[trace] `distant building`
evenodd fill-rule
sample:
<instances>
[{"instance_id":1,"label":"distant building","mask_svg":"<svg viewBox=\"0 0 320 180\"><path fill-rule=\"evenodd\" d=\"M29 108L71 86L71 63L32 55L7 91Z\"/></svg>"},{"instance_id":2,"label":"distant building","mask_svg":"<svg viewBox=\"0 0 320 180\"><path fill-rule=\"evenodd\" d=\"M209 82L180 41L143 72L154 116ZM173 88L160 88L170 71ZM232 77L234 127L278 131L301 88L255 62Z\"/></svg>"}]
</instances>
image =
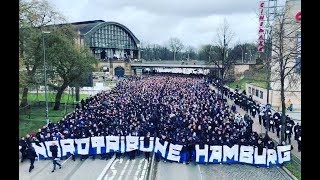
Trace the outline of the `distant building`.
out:
<instances>
[{"instance_id":1,"label":"distant building","mask_svg":"<svg viewBox=\"0 0 320 180\"><path fill-rule=\"evenodd\" d=\"M75 39L76 44L89 47L95 57L100 60L98 67L99 69L109 76L116 76L121 77L125 75L131 75L130 60L140 59L140 42L132 32L125 26L119 23L115 22L106 22L102 20L94 20L92 21L88 21L69 23L66 25L70 25L76 30L77 36ZM60 24L57 26L62 26L65 24ZM100 72L100 76L102 76Z\"/></svg>"},{"instance_id":2,"label":"distant building","mask_svg":"<svg viewBox=\"0 0 320 180\"><path fill-rule=\"evenodd\" d=\"M301 14L301 0L287 0L285 6L285 11L287 11L285 15L284 32L285 36L284 37L285 46L284 49L288 51L293 51L293 47L301 47L301 23L299 18L297 17L300 12ZM291 71L293 75L285 79L285 97L286 101L290 100L292 102L294 109L301 109L301 76L300 72L301 64L300 66L301 58L301 52L292 58L288 60L288 67L293 67L295 68ZM271 79L272 83L270 85L272 90L272 94L270 102L275 106L280 106L281 101L280 98L280 84L279 73L277 73L277 68L280 65L273 65L271 68ZM276 56L273 51L272 55ZM297 52L300 52L299 48ZM273 22L276 24L278 22ZM288 53L287 51L283 53ZM277 25L274 26L277 27Z\"/></svg>"},{"instance_id":3,"label":"distant building","mask_svg":"<svg viewBox=\"0 0 320 180\"><path fill-rule=\"evenodd\" d=\"M285 45L284 49L288 51L289 48L292 52L292 47L296 46L301 47L301 11L301 0L287 0L284 7L286 12L285 16L284 29L284 39ZM292 78L287 78L285 81L285 95L286 103L289 99L292 103L294 109L301 109L301 77L300 70L301 54L297 53L293 58L288 60L290 63L286 66L291 67L296 67L291 71L293 74ZM271 79L269 95L269 102L275 107L281 109L280 88L280 81L278 69L279 66L273 58L271 64ZM254 99L260 102L265 103L267 102L267 90L252 84L247 84L246 91L253 96ZM276 29L279 25L275 18L273 25L273 31L277 31ZM272 46L273 50L277 45L277 41L275 37L272 37L273 41ZM271 56L275 57L277 56L274 51ZM300 52L299 48L297 52Z\"/></svg>"}]
</instances>

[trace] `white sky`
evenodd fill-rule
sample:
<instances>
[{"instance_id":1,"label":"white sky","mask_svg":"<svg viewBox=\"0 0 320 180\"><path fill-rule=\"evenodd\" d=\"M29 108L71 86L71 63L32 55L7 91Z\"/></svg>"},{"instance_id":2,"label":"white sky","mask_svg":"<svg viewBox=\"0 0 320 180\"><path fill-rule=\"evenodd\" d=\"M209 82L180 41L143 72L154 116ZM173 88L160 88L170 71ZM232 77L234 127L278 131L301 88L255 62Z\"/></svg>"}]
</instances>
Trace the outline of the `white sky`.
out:
<instances>
[{"instance_id":1,"label":"white sky","mask_svg":"<svg viewBox=\"0 0 320 180\"><path fill-rule=\"evenodd\" d=\"M258 35L258 15L259 0L48 0L55 9L64 15L68 22L75 22L93 20L115 21L120 23L129 28L142 43L155 43L163 45L167 42L170 37L178 37L186 46L190 45L197 48L201 45L215 42L217 29L225 17L235 35L234 42L256 42Z\"/></svg>"}]
</instances>

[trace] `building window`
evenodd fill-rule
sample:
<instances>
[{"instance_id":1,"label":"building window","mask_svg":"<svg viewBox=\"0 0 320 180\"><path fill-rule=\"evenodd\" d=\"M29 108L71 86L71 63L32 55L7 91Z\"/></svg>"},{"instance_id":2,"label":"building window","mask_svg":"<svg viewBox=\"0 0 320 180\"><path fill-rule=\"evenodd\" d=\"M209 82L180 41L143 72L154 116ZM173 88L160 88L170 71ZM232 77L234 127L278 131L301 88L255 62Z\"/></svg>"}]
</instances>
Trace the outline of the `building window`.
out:
<instances>
[{"instance_id":1,"label":"building window","mask_svg":"<svg viewBox=\"0 0 320 180\"><path fill-rule=\"evenodd\" d=\"M256 96L259 97L259 90L256 90Z\"/></svg>"},{"instance_id":2,"label":"building window","mask_svg":"<svg viewBox=\"0 0 320 180\"><path fill-rule=\"evenodd\" d=\"M249 93L252 94L252 89L253 88L249 87Z\"/></svg>"},{"instance_id":3,"label":"building window","mask_svg":"<svg viewBox=\"0 0 320 180\"><path fill-rule=\"evenodd\" d=\"M260 98L263 99L263 93L264 92L260 91Z\"/></svg>"},{"instance_id":4,"label":"building window","mask_svg":"<svg viewBox=\"0 0 320 180\"><path fill-rule=\"evenodd\" d=\"M252 89L252 93L254 96L255 92L255 89L253 87Z\"/></svg>"}]
</instances>

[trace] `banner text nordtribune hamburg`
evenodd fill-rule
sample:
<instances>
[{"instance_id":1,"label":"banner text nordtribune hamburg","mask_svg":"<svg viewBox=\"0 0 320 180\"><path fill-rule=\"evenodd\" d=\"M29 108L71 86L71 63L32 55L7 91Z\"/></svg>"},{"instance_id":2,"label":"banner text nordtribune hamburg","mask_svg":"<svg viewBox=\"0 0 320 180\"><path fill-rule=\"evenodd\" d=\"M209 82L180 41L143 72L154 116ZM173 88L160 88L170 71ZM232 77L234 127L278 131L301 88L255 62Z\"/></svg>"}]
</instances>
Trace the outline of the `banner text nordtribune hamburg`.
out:
<instances>
[{"instance_id":1,"label":"banner text nordtribune hamburg","mask_svg":"<svg viewBox=\"0 0 320 180\"><path fill-rule=\"evenodd\" d=\"M132 136L97 136L99 137L94 137L78 139L63 139L56 141L48 141L37 143L33 143L33 146L37 154L40 159L52 157L49 147L54 143L58 145L58 157L66 156L71 154L78 155L87 155L111 153L118 152L123 153L138 150L144 152L153 152L158 154L168 160L179 162L185 162L189 152L190 157L198 163L243 163L269 167L270 166L281 164L290 161L291 145L281 146L277 146L276 149L268 149L264 148L259 154L257 147L249 146L235 145L231 147L224 145L195 145L193 152L186 151L182 151L184 145L174 144L162 140L159 138L150 137L147 145L145 142L144 137Z\"/></svg>"}]
</instances>

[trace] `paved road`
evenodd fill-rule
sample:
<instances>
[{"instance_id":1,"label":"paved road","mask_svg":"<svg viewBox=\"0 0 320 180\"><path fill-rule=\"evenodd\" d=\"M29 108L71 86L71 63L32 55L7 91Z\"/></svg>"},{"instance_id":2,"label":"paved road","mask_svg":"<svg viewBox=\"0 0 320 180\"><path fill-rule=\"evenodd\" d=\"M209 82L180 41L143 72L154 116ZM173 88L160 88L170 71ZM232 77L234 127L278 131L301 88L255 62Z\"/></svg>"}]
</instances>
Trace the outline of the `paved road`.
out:
<instances>
[{"instance_id":1,"label":"paved road","mask_svg":"<svg viewBox=\"0 0 320 180\"><path fill-rule=\"evenodd\" d=\"M156 170L156 180L174 180L178 179L189 180L246 180L271 180L269 179L286 180L291 179L281 168L277 167L269 168L270 169L264 168L258 168L254 166L248 165L233 164L231 165L218 164L200 165L189 164L189 165L174 163L162 162L162 161L158 163Z\"/></svg>"},{"instance_id":2,"label":"paved road","mask_svg":"<svg viewBox=\"0 0 320 180\"><path fill-rule=\"evenodd\" d=\"M118 159L113 158L109 160L103 160L97 159L95 160L89 159L82 161L78 159L75 161L70 160L72 159L62 161L62 169L57 169L53 174L51 171L53 167L51 160L45 160L35 161L35 167L30 174L28 171L30 165L29 160L19 164L19 179L22 180L87 180L145 180L148 168L150 163L141 155L134 160L130 160L126 157Z\"/></svg>"}]
</instances>

